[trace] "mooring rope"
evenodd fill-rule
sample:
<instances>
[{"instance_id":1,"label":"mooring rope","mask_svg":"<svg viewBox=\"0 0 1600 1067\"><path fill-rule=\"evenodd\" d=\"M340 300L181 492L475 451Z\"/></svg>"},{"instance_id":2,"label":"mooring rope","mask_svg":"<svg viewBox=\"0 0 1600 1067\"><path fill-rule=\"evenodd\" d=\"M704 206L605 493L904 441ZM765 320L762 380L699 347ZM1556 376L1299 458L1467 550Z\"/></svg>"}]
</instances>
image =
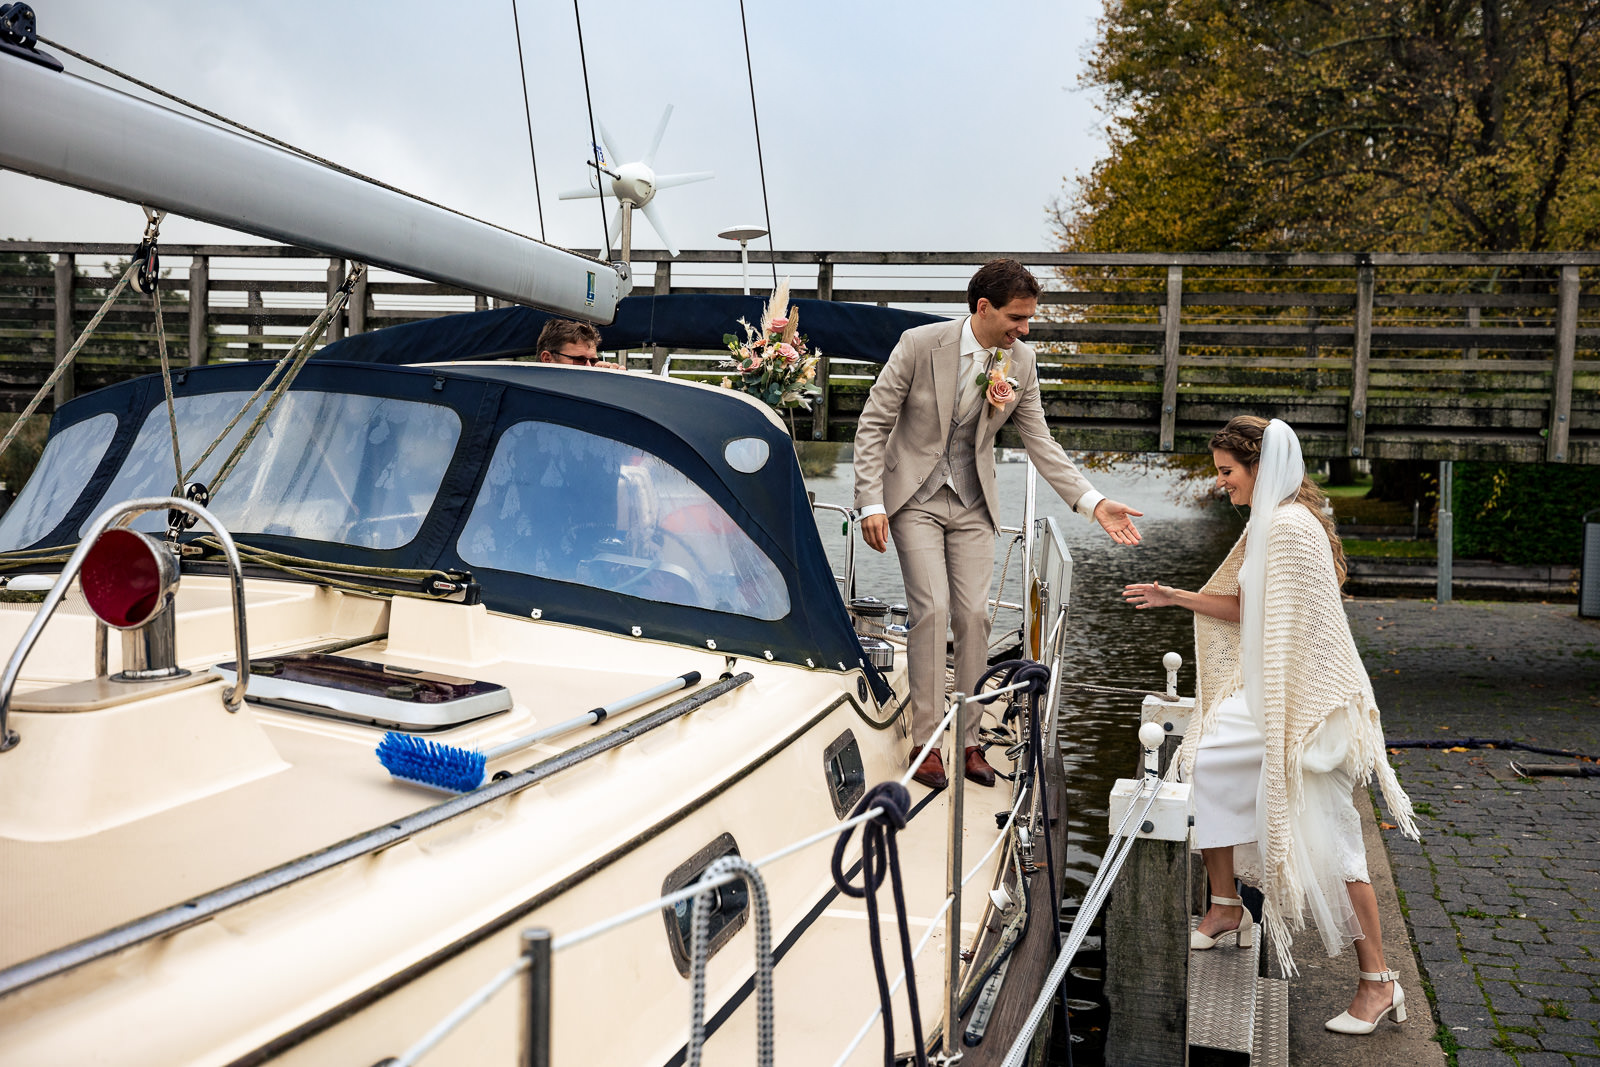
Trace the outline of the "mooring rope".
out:
<instances>
[{"instance_id":1,"label":"mooring rope","mask_svg":"<svg viewBox=\"0 0 1600 1067\"><path fill-rule=\"evenodd\" d=\"M772 1067L774 1055L774 998L772 980L773 967L769 902L763 879L754 863L740 855L728 855L710 864L702 876L705 881L712 882L736 873L747 885L750 895L750 906L755 922L755 969L757 1066ZM705 971L710 952L710 918L717 889L714 884L707 886L693 898L692 910L691 995L692 1021L686 1061L688 1067L699 1067L705 1038Z\"/></svg>"},{"instance_id":2,"label":"mooring rope","mask_svg":"<svg viewBox=\"0 0 1600 1067\"><path fill-rule=\"evenodd\" d=\"M882 1012L884 1040L884 1067L895 1067L894 1018L881 941L877 891L887 875L890 879L896 911L898 938L905 969L907 993L913 1034L915 1063L920 1067L928 1067L914 969L914 955L911 948L897 838L897 833L906 826L911 806L910 793L900 782L885 782L870 789L856 805L856 813L875 807L883 809L878 819L862 825L862 886L852 885L844 868L844 854L854 828L841 833L833 851L831 866L835 886L846 896L866 900L869 940Z\"/></svg>"}]
</instances>

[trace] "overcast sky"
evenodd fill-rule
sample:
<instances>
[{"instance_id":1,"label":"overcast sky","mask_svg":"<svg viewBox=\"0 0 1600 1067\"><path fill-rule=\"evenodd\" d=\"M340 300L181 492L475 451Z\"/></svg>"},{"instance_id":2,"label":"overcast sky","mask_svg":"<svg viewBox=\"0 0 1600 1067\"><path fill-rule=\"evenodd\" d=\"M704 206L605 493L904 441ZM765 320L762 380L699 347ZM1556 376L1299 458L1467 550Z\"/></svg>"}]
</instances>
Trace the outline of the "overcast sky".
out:
<instances>
[{"instance_id":1,"label":"overcast sky","mask_svg":"<svg viewBox=\"0 0 1600 1067\"><path fill-rule=\"evenodd\" d=\"M1104 150L1097 97L1077 86L1102 5L1096 0L1021 0L998 5L948 0L746 0L774 240L780 250L1041 250L1049 247L1045 210L1068 176L1086 171ZM224 3L211 0L35 0L41 34L230 117L409 191L537 237L539 228L510 0ZM656 204L681 248L729 247L715 233L734 224L764 222L738 0L580 0L594 108L630 159L643 155L666 103L676 108L655 164L659 173L713 169L715 180L660 192ZM595 201L558 202L557 192L586 183L589 134L573 7L563 0L518 0L546 236L560 246L597 247L602 227ZM10 173L0 173L0 236L52 241L136 241L143 225L137 208ZM168 242L241 240L215 227L172 218L162 231ZM662 247L642 217L635 228L636 247ZM64 56L68 69L102 80L107 77Z\"/></svg>"}]
</instances>

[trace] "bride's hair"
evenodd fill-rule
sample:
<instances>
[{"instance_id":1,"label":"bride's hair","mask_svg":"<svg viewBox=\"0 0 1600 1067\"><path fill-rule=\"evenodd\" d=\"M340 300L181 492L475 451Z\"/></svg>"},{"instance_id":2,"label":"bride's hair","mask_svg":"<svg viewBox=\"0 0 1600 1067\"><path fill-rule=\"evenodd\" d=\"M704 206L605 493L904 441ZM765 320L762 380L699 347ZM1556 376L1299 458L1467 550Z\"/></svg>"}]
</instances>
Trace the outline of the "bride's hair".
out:
<instances>
[{"instance_id":1,"label":"bride's hair","mask_svg":"<svg viewBox=\"0 0 1600 1067\"><path fill-rule=\"evenodd\" d=\"M1254 474L1260 464L1263 435L1269 420L1257 416L1243 415L1232 419L1210 439L1209 446L1212 450L1227 452ZM1333 520L1323 510L1328 495L1308 477L1304 477L1295 501L1305 506L1321 522L1329 541L1339 583L1343 586L1347 573L1345 554Z\"/></svg>"}]
</instances>

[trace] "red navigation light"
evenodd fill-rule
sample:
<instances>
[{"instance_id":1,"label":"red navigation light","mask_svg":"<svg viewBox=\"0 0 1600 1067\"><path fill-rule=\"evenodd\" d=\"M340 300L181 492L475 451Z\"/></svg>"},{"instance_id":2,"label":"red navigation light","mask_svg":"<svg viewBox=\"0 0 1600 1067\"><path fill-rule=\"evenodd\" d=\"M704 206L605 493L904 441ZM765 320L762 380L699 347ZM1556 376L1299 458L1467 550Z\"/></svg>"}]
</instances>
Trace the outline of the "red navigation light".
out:
<instances>
[{"instance_id":1,"label":"red navigation light","mask_svg":"<svg viewBox=\"0 0 1600 1067\"><path fill-rule=\"evenodd\" d=\"M170 551L158 541L143 534L122 528L115 528L106 531L99 537L85 558L80 573L81 587L89 607L97 617L111 627L123 630L138 628L159 614L178 579L176 560Z\"/></svg>"}]
</instances>

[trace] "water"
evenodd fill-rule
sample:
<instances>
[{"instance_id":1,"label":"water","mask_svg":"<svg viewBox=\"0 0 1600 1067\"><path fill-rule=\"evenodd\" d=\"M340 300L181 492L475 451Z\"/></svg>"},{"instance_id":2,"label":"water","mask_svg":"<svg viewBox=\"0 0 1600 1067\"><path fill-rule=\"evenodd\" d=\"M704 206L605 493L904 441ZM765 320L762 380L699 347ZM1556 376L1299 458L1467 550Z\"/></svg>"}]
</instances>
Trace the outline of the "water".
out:
<instances>
[{"instance_id":1,"label":"water","mask_svg":"<svg viewBox=\"0 0 1600 1067\"><path fill-rule=\"evenodd\" d=\"M1039 513L1056 517L1074 559L1074 579L1067 620L1065 671L1069 679L1110 686L1160 690L1166 681L1161 656L1171 650L1184 656L1178 691L1191 695L1194 685L1192 615L1180 609L1134 611L1119 596L1124 583L1156 581L1189 589L1197 589L1225 556L1243 528L1243 518L1228 505L1201 507L1174 501L1169 473L1127 466L1113 472L1094 472L1090 479L1099 491L1146 512L1138 522L1144 543L1132 548L1115 545L1099 526L1074 514L1041 480L1038 495ZM1094 874L1107 845L1107 798L1115 779L1129 775L1135 763L1138 698L1067 691L1063 695L1060 728L1068 786L1069 845L1066 860L1066 909L1074 909ZM1097 1067L1102 1061L1105 1013L1101 975L1104 962L1098 936L1090 936L1064 983L1073 1022L1073 1056L1076 1067ZM904 599L894 547L881 556L857 543L857 589L890 602ZM1004 525L1020 526L1026 464L999 464L996 471ZM818 501L848 505L853 499L851 466L842 463L831 477L807 480ZM843 573L844 544L837 515L819 520L819 530L837 572ZM1021 549L1014 560L1004 599L1018 600ZM1007 537L997 551L997 578L1004 556Z\"/></svg>"}]
</instances>

